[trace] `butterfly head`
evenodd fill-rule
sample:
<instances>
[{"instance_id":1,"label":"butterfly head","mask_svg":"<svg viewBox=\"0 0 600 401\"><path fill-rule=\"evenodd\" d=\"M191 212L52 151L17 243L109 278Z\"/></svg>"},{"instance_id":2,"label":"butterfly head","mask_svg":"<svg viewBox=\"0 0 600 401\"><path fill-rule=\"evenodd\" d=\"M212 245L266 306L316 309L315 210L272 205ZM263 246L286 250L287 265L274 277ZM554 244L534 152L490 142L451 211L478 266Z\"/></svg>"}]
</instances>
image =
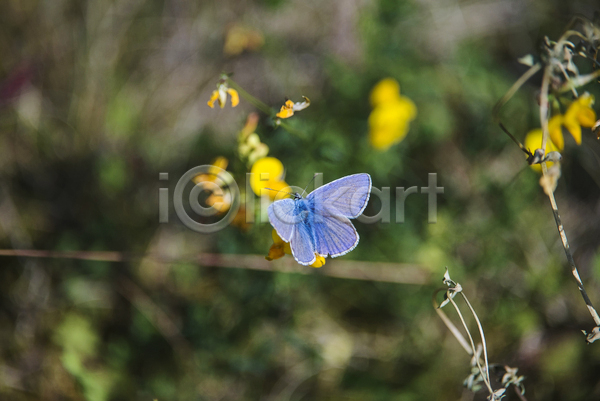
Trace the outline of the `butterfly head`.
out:
<instances>
[{"instance_id":1,"label":"butterfly head","mask_svg":"<svg viewBox=\"0 0 600 401\"><path fill-rule=\"evenodd\" d=\"M296 192L297 193L293 193L292 195L294 199L295 200L299 200L303 198L302 195Z\"/></svg>"}]
</instances>

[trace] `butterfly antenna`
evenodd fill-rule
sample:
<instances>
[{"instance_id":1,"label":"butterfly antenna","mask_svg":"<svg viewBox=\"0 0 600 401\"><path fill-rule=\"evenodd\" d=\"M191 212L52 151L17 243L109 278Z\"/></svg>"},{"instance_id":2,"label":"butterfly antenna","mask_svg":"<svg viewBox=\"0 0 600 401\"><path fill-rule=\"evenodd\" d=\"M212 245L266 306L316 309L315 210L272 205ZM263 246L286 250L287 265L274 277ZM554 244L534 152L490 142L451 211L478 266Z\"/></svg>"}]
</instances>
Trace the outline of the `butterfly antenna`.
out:
<instances>
[{"instance_id":1,"label":"butterfly antenna","mask_svg":"<svg viewBox=\"0 0 600 401\"><path fill-rule=\"evenodd\" d=\"M303 196L306 191L306 190L315 179L318 173L315 173L310 181L303 191L301 196Z\"/></svg>"},{"instance_id":2,"label":"butterfly antenna","mask_svg":"<svg viewBox=\"0 0 600 401\"><path fill-rule=\"evenodd\" d=\"M525 147L524 145L513 136L501 122L499 122L499 125L502 130L514 141L525 154L530 157L533 156L530 150L526 148Z\"/></svg>"},{"instance_id":3,"label":"butterfly antenna","mask_svg":"<svg viewBox=\"0 0 600 401\"><path fill-rule=\"evenodd\" d=\"M533 153L516 139L506 128L502 123L499 123L500 128L514 141L527 156L527 161L529 165L538 164L545 160L544 150L540 149L536 149Z\"/></svg>"},{"instance_id":4,"label":"butterfly antenna","mask_svg":"<svg viewBox=\"0 0 600 401\"><path fill-rule=\"evenodd\" d=\"M288 192L279 190L277 190L265 187L266 188L262 188L264 189L279 192L277 193L282 192L292 196L296 196L294 195L296 194Z\"/></svg>"}]
</instances>

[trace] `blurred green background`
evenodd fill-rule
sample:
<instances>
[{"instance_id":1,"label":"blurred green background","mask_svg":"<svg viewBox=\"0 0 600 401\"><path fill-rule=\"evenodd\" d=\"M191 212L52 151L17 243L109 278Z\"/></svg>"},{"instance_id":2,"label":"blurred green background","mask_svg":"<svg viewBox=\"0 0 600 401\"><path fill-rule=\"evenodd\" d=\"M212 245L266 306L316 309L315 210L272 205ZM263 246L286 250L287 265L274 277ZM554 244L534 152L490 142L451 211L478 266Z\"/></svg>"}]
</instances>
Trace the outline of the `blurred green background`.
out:
<instances>
[{"instance_id":1,"label":"blurred green background","mask_svg":"<svg viewBox=\"0 0 600 401\"><path fill-rule=\"evenodd\" d=\"M0 248L61 251L112 251L127 256L122 262L53 258L0 257L0 398L8 400L417 400L486 399L463 390L462 383L470 372L469 358L436 315L430 302L447 265L478 312L486 332L490 361L520 368L530 400L599 400L600 344L586 345L581 331L594 325L569 272L548 201L519 149L492 123L491 107L526 69L516 58L537 51L545 34L556 40L575 13L592 18L598 1L495 0L491 1L372 0L290 1L281 0L200 2L141 0L54 1L6 0L0 6ZM404 224L355 224L362 240L352 253L301 274L223 267L197 255L233 254L233 263L262 259L272 243L269 223L255 224L245 230L232 226L212 235L197 234L180 224L171 209L169 224L158 224L158 188L171 189L186 170L226 156L231 173L242 183L248 166L239 159L237 136L254 107L243 98L239 106L210 109L206 104L222 72L229 73L241 87L276 110L289 98L310 97L312 105L285 122L303 136L291 134L262 113L256 133L286 168L286 182L303 188L315 172L323 172L325 182L356 172L370 173L375 187L427 186L427 173L436 173L445 193L439 196L437 224L428 224L426 195L408 197ZM586 130L582 147L567 139L562 176L556 196L581 276L593 301L600 304L600 144ZM392 76L419 110L406 138L383 153L373 149L368 142L369 92L378 81ZM420 285L329 277L328 270L349 261L389 262L388 269L411 268L425 278ZM539 125L535 77L502 111L503 121L518 138ZM234 30L251 39L239 48L225 46ZM364 213L374 215L381 205L374 199ZM160 172L170 173L168 183L157 180ZM598 84L587 89L599 98ZM272 265L292 262L290 255Z\"/></svg>"}]
</instances>

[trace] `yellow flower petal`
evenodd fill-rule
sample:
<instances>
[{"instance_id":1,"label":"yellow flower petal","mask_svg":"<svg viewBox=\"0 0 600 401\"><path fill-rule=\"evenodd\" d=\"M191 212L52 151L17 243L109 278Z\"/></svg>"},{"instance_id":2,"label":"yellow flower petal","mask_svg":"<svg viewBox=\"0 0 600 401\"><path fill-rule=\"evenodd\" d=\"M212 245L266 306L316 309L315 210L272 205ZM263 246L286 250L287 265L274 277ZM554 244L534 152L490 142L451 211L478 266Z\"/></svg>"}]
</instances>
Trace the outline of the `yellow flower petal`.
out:
<instances>
[{"instance_id":1,"label":"yellow flower petal","mask_svg":"<svg viewBox=\"0 0 600 401\"><path fill-rule=\"evenodd\" d=\"M323 266L326 262L325 258L324 257L317 254L316 255L316 261L312 264L310 266L315 268L319 268Z\"/></svg>"},{"instance_id":2,"label":"yellow flower petal","mask_svg":"<svg viewBox=\"0 0 600 401\"><path fill-rule=\"evenodd\" d=\"M590 108L585 108L580 111L580 112L577 117L579 122L581 126L590 128L593 127L596 121L596 114L594 110Z\"/></svg>"},{"instance_id":3,"label":"yellow flower petal","mask_svg":"<svg viewBox=\"0 0 600 401\"><path fill-rule=\"evenodd\" d=\"M371 92L370 97L370 101L373 107L375 107L381 104L398 100L400 97L400 85L395 79L391 78L385 78L375 85Z\"/></svg>"},{"instance_id":4,"label":"yellow flower petal","mask_svg":"<svg viewBox=\"0 0 600 401\"><path fill-rule=\"evenodd\" d=\"M252 167L251 170L250 184L253 191L258 197L268 193L269 197L274 200L277 196L280 198L286 194L279 192L289 186L283 181L284 171L283 164L277 159L273 157L263 157L255 162ZM265 190L266 187L274 190L275 191Z\"/></svg>"},{"instance_id":5,"label":"yellow flower petal","mask_svg":"<svg viewBox=\"0 0 600 401\"><path fill-rule=\"evenodd\" d=\"M572 102L564 116L564 125L574 138L577 144L581 144L581 126L588 127L592 127L595 122L596 116L595 111L590 107L594 102L594 97L587 93Z\"/></svg>"},{"instance_id":6,"label":"yellow flower petal","mask_svg":"<svg viewBox=\"0 0 600 401\"><path fill-rule=\"evenodd\" d=\"M209 107L214 108L214 102L218 101L220 107L224 108L226 103L228 93L231 97L232 107L238 106L239 102L239 95L237 91L228 87L227 80L227 76L223 75L219 81L218 85L216 90L212 92L211 97L207 104Z\"/></svg>"},{"instance_id":7,"label":"yellow flower petal","mask_svg":"<svg viewBox=\"0 0 600 401\"><path fill-rule=\"evenodd\" d=\"M273 245L270 247L269 252L265 259L270 261L281 258L286 254L292 255L290 244L283 241L277 233L275 229L273 229L272 232ZM316 260L311 266L315 268L322 267L326 262L325 257L315 254Z\"/></svg>"},{"instance_id":8,"label":"yellow flower petal","mask_svg":"<svg viewBox=\"0 0 600 401\"><path fill-rule=\"evenodd\" d=\"M411 121L415 119L417 115L417 109L415 104L409 98L402 96L401 96L399 100L399 106L403 108L404 117L409 121Z\"/></svg>"},{"instance_id":9,"label":"yellow flower petal","mask_svg":"<svg viewBox=\"0 0 600 401\"><path fill-rule=\"evenodd\" d=\"M280 238L275 229L273 229L271 235L272 233L273 244L270 249L268 254L265 258L270 261L273 260L278 259L282 257L286 254L292 255L291 251L290 244L285 242Z\"/></svg>"},{"instance_id":10,"label":"yellow flower petal","mask_svg":"<svg viewBox=\"0 0 600 401\"><path fill-rule=\"evenodd\" d=\"M276 230L274 229L272 229L272 233L271 231L273 242L275 244L280 244L284 243L284 242L279 235L278 235Z\"/></svg>"},{"instance_id":11,"label":"yellow flower petal","mask_svg":"<svg viewBox=\"0 0 600 401\"><path fill-rule=\"evenodd\" d=\"M589 108L593 105L595 100L593 96L589 93L585 93L582 95L577 99L575 101L578 105L579 106L585 108Z\"/></svg>"},{"instance_id":12,"label":"yellow flower petal","mask_svg":"<svg viewBox=\"0 0 600 401\"><path fill-rule=\"evenodd\" d=\"M217 169L221 169L224 170L227 168L228 164L228 159L222 156L218 156L220 157L215 158L212 163L213 167L211 170L212 173L216 174L220 171Z\"/></svg>"},{"instance_id":13,"label":"yellow flower petal","mask_svg":"<svg viewBox=\"0 0 600 401\"><path fill-rule=\"evenodd\" d=\"M212 192L205 201L208 206L215 208L218 213L224 213L231 207L232 201L232 197L230 192L223 192L222 188L218 187L215 189L215 185L210 185L207 183L215 183L221 170L225 170L227 168L228 162L227 158L220 156L215 159L206 173L200 174L192 178L192 181L197 185L207 190Z\"/></svg>"},{"instance_id":14,"label":"yellow flower petal","mask_svg":"<svg viewBox=\"0 0 600 401\"><path fill-rule=\"evenodd\" d=\"M264 43L264 39L261 33L252 29L235 24L227 31L223 52L228 55L236 55L240 54L245 50L254 51L259 49Z\"/></svg>"},{"instance_id":15,"label":"yellow flower petal","mask_svg":"<svg viewBox=\"0 0 600 401\"><path fill-rule=\"evenodd\" d=\"M211 193L206 200L206 204L210 207L212 207L219 213L224 213L229 210L232 203L232 198L230 192L222 193L224 192L221 190Z\"/></svg>"},{"instance_id":16,"label":"yellow flower petal","mask_svg":"<svg viewBox=\"0 0 600 401\"><path fill-rule=\"evenodd\" d=\"M368 119L370 129L369 134L370 143L375 148L379 150L386 150L392 145L403 140L409 129L409 123L416 115L416 107L413 102L406 98L402 98L396 101L381 104L374 109Z\"/></svg>"},{"instance_id":17,"label":"yellow flower petal","mask_svg":"<svg viewBox=\"0 0 600 401\"><path fill-rule=\"evenodd\" d=\"M285 255L284 250L283 244L273 244L270 248L268 254L265 258L266 260L270 261L278 259L284 256Z\"/></svg>"},{"instance_id":18,"label":"yellow flower petal","mask_svg":"<svg viewBox=\"0 0 600 401\"><path fill-rule=\"evenodd\" d=\"M554 143L559 150L564 150L564 138L562 132L562 126L564 122L564 117L561 115L556 115L551 118L548 123L548 128L551 141ZM539 143L533 148L529 148L532 152L541 147L541 137ZM546 153L550 152L547 148Z\"/></svg>"},{"instance_id":19,"label":"yellow flower petal","mask_svg":"<svg viewBox=\"0 0 600 401\"><path fill-rule=\"evenodd\" d=\"M567 129L571 134L575 140L578 145L580 145L582 140L582 132L581 127L578 122L579 121L565 121L564 124Z\"/></svg>"},{"instance_id":20,"label":"yellow flower petal","mask_svg":"<svg viewBox=\"0 0 600 401\"><path fill-rule=\"evenodd\" d=\"M530 131L529 131L525 138L524 143L525 148L529 149L533 153L537 149L541 147L542 139L542 129L535 129ZM546 147L546 154L547 154L553 151L559 151L555 145L552 141L548 141ZM542 169L540 164L535 164L530 166L533 170L541 174L542 173ZM547 168L549 168L555 164L552 162L547 162Z\"/></svg>"},{"instance_id":21,"label":"yellow flower petal","mask_svg":"<svg viewBox=\"0 0 600 401\"><path fill-rule=\"evenodd\" d=\"M293 110L289 109L284 109L284 106L282 106L282 109L275 115L278 117L284 119L288 118L294 115L294 114Z\"/></svg>"},{"instance_id":22,"label":"yellow flower petal","mask_svg":"<svg viewBox=\"0 0 600 401\"><path fill-rule=\"evenodd\" d=\"M211 182L215 182L219 173L227 168L228 164L228 159L224 157L220 156L213 160L212 165L208 170L207 174L200 174L192 178L192 181L198 184L209 181Z\"/></svg>"},{"instance_id":23,"label":"yellow flower petal","mask_svg":"<svg viewBox=\"0 0 600 401\"><path fill-rule=\"evenodd\" d=\"M258 191L265 186L262 183L269 181L282 181L284 170L283 164L277 158L271 157L265 157L256 161L253 165L251 169L252 178L251 182L251 186L254 192L259 195Z\"/></svg>"},{"instance_id":24,"label":"yellow flower petal","mask_svg":"<svg viewBox=\"0 0 600 401\"><path fill-rule=\"evenodd\" d=\"M371 129L369 136L369 140L372 147L378 150L384 151L388 149L396 143L401 141L406 135L408 131L408 127L406 124L404 131L399 128L395 129L390 129L385 127L377 129Z\"/></svg>"},{"instance_id":25,"label":"yellow flower petal","mask_svg":"<svg viewBox=\"0 0 600 401\"><path fill-rule=\"evenodd\" d=\"M280 112L277 113L276 116L284 119L293 116L294 112L293 108L294 104L291 100L287 100L281 107Z\"/></svg>"},{"instance_id":26,"label":"yellow flower petal","mask_svg":"<svg viewBox=\"0 0 600 401\"><path fill-rule=\"evenodd\" d=\"M231 97L231 103L232 107L236 107L239 103L239 96L238 92L234 89L229 88L228 87L227 92Z\"/></svg>"},{"instance_id":27,"label":"yellow flower petal","mask_svg":"<svg viewBox=\"0 0 600 401\"><path fill-rule=\"evenodd\" d=\"M219 98L219 94L218 90L216 90L212 92L210 99L207 103L210 108L214 108L214 102Z\"/></svg>"}]
</instances>

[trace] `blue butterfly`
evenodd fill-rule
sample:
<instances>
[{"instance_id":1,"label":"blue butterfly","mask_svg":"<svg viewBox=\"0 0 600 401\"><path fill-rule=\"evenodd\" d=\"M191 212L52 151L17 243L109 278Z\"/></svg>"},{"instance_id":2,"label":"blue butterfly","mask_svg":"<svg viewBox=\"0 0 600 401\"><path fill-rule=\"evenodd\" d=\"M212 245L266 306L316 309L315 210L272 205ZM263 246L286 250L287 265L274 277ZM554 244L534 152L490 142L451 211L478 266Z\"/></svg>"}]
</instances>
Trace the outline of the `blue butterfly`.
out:
<instances>
[{"instance_id":1,"label":"blue butterfly","mask_svg":"<svg viewBox=\"0 0 600 401\"><path fill-rule=\"evenodd\" d=\"M276 201L269 206L268 211L269 221L283 241L290 243L293 256L297 262L303 265L312 265L316 260L316 255L336 257L346 254L355 248L359 241L359 236L349 219L355 218L362 214L368 202L372 185L370 174L362 173L344 177L329 183L314 190L305 199L298 193L293 194L294 198L288 198Z\"/></svg>"}]
</instances>

